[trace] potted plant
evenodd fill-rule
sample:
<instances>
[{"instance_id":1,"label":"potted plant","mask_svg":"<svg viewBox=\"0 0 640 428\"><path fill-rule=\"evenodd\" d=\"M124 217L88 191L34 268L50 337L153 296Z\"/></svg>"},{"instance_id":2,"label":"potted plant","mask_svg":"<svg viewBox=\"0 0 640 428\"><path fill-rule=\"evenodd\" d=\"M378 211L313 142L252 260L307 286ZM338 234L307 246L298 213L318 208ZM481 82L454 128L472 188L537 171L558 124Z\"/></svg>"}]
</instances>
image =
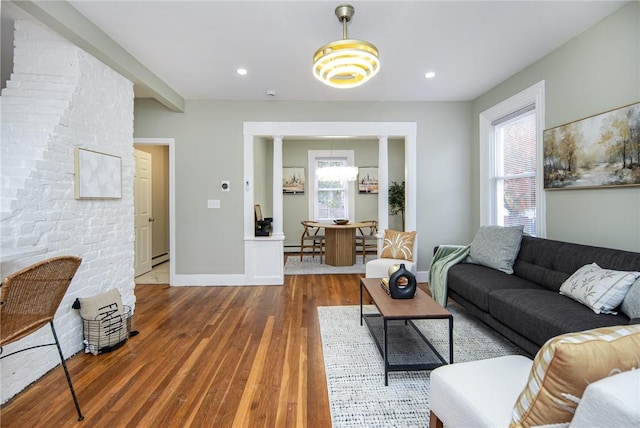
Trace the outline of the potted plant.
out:
<instances>
[{"instance_id":1,"label":"potted plant","mask_svg":"<svg viewBox=\"0 0 640 428\"><path fill-rule=\"evenodd\" d=\"M404 214L405 210L405 183L404 181L400 184L394 180L389 187L388 198L389 209L391 215L396 215L400 213L402 217L402 229L404 232L405 226L405 218Z\"/></svg>"}]
</instances>

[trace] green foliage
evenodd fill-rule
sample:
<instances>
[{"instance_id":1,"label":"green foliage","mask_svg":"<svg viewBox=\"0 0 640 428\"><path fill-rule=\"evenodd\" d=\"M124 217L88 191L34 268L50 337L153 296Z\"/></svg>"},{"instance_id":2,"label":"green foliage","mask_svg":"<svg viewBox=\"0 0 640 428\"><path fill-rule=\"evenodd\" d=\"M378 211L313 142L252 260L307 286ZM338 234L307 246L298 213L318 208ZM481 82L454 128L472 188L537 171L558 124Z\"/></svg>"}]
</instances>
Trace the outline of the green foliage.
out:
<instances>
[{"instance_id":1,"label":"green foliage","mask_svg":"<svg viewBox=\"0 0 640 428\"><path fill-rule=\"evenodd\" d=\"M404 222L405 200L405 183L404 181L400 184L395 181L390 184L388 195L388 199L390 214L393 215L401 214L402 218L403 230L404 228Z\"/></svg>"}]
</instances>

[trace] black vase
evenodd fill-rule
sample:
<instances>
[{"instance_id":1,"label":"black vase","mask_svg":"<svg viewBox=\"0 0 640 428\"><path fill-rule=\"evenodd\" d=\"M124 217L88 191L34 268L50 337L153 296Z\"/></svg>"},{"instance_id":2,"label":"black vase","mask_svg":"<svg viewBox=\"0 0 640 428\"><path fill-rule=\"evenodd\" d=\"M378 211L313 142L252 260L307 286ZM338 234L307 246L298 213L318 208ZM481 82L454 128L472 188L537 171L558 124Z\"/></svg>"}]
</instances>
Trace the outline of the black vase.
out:
<instances>
[{"instance_id":1,"label":"black vase","mask_svg":"<svg viewBox=\"0 0 640 428\"><path fill-rule=\"evenodd\" d=\"M406 268L404 264L400 264L399 269L394 272L389 278L389 289L391 297L397 299L409 299L414 297L416 290L416 280L414 275L408 270Z\"/></svg>"}]
</instances>

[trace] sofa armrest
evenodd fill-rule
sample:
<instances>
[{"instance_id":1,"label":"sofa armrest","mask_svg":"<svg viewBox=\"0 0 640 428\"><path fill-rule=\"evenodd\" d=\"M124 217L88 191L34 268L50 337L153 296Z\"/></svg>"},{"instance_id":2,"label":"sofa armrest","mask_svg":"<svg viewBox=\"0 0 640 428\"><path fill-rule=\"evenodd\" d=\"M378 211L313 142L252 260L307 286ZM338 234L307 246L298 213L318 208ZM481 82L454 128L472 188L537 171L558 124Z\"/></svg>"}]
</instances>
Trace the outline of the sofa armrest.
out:
<instances>
[{"instance_id":1,"label":"sofa armrest","mask_svg":"<svg viewBox=\"0 0 640 428\"><path fill-rule=\"evenodd\" d=\"M635 369L604 378L591 384L586 388L570 425L571 428L584 428L597 426L624 427L640 427L640 369Z\"/></svg>"}]
</instances>

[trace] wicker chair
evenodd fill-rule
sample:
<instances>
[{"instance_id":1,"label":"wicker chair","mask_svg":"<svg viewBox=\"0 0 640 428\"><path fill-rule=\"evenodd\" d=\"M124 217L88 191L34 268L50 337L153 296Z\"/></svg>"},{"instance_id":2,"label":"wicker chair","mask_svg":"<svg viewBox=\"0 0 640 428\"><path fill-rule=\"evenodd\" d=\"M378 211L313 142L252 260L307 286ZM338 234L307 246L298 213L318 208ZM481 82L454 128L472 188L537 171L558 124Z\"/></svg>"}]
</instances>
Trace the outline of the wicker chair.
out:
<instances>
[{"instance_id":1,"label":"wicker chair","mask_svg":"<svg viewBox=\"0 0 640 428\"><path fill-rule=\"evenodd\" d=\"M84 420L78 402L53 323L54 316L82 260L81 258L70 256L63 256L48 259L25 268L7 277L3 282L0 288L0 355L2 351L2 347L25 337L49 323L55 342L38 345L12 352L6 355L2 355L0 359L31 349L46 346L56 345L77 412L79 421Z\"/></svg>"},{"instance_id":2,"label":"wicker chair","mask_svg":"<svg viewBox=\"0 0 640 428\"><path fill-rule=\"evenodd\" d=\"M325 234L319 234L320 228L313 225L313 222L309 221L302 221L301 223L304 229L301 237L300 250L300 261L302 261L305 248L312 248L312 258L314 258L317 250L319 251L320 261L321 264L324 251L325 239Z\"/></svg>"},{"instance_id":3,"label":"wicker chair","mask_svg":"<svg viewBox=\"0 0 640 428\"><path fill-rule=\"evenodd\" d=\"M373 250L377 252L377 235L376 237L378 222L374 220L368 220L361 222L367 225L358 228L355 240L356 248L356 254L361 252L363 259L363 264L365 263L366 255L367 250ZM370 229L367 231L366 229Z\"/></svg>"}]
</instances>

